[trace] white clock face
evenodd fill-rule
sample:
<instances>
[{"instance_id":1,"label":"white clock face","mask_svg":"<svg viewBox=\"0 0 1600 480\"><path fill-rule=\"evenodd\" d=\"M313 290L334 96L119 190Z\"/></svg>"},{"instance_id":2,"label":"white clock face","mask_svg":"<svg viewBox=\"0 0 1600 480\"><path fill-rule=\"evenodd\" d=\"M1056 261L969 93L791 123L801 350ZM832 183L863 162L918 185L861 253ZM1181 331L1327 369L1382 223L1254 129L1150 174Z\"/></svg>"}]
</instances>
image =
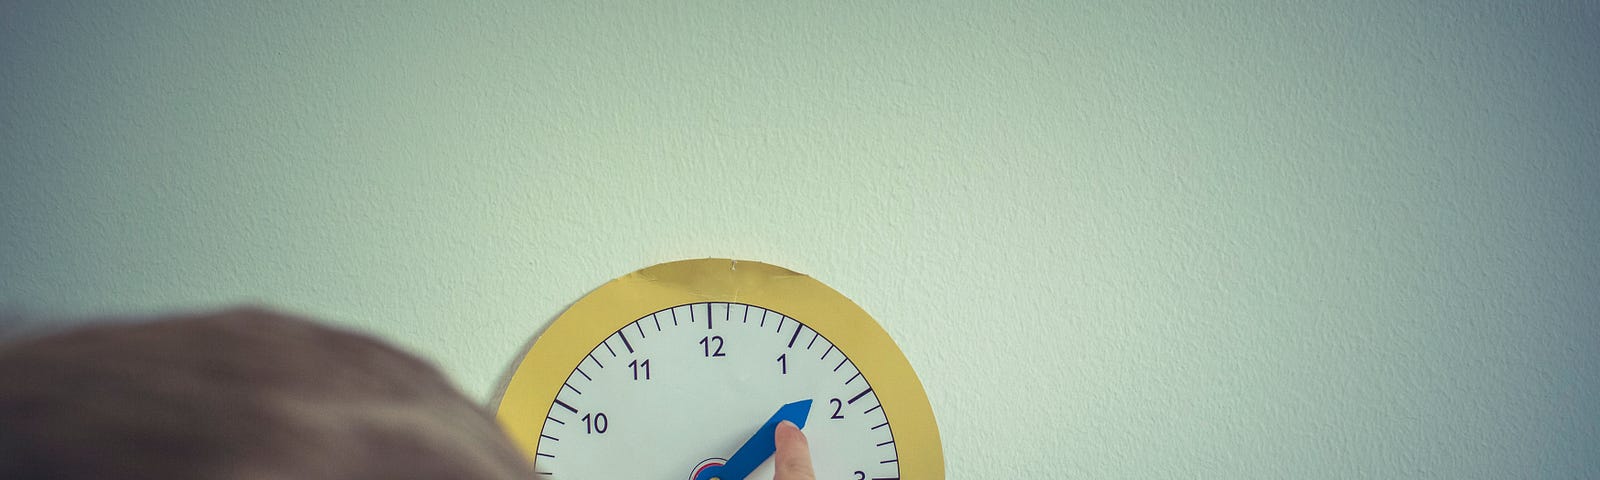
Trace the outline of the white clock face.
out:
<instances>
[{"instance_id":1,"label":"white clock face","mask_svg":"<svg viewBox=\"0 0 1600 480\"><path fill-rule=\"evenodd\" d=\"M812 400L805 426L818 479L898 479L900 472L894 434L870 382L843 351L801 321L764 308L737 303L712 302L682 305L640 318L608 336L570 372L545 417L534 462L539 478L578 480L609 479L690 480L698 467L724 462L784 404ZM748 477L755 480L773 477L770 457Z\"/></svg>"}]
</instances>

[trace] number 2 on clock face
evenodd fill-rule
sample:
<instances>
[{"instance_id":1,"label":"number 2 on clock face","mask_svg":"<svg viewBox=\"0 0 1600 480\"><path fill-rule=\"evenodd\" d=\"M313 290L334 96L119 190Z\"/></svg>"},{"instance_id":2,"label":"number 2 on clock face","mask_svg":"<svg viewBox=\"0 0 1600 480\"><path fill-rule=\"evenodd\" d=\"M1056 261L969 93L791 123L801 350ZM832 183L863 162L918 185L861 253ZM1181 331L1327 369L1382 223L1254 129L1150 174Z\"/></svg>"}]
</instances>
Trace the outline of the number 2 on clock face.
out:
<instances>
[{"instance_id":1,"label":"number 2 on clock face","mask_svg":"<svg viewBox=\"0 0 1600 480\"><path fill-rule=\"evenodd\" d=\"M547 412L534 455L539 478L580 480L601 478L688 479L700 465L725 461L780 404L812 399L806 427L818 479L897 479L900 475L894 433L870 382L846 353L802 321L762 307L732 302L703 302L674 306L637 319L606 337L572 368ZM747 478L772 478L770 459Z\"/></svg>"}]
</instances>

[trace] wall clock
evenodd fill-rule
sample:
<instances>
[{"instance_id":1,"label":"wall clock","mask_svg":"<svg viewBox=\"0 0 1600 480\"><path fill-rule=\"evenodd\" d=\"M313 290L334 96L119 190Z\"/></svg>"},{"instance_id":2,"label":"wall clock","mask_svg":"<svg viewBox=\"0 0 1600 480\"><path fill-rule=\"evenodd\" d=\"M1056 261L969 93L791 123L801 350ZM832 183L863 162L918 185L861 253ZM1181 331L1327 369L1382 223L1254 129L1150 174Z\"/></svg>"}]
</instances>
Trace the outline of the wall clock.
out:
<instances>
[{"instance_id":1,"label":"wall clock","mask_svg":"<svg viewBox=\"0 0 1600 480\"><path fill-rule=\"evenodd\" d=\"M934 417L924 391L907 360L880 325L849 299L810 277L765 263L703 258L656 265L613 280L583 297L547 327L513 370L495 414L517 445L533 460L538 478L576 480L611 479L729 480L771 478L772 429L781 419L795 422L807 434L818 479L943 479L943 458Z\"/></svg>"}]
</instances>

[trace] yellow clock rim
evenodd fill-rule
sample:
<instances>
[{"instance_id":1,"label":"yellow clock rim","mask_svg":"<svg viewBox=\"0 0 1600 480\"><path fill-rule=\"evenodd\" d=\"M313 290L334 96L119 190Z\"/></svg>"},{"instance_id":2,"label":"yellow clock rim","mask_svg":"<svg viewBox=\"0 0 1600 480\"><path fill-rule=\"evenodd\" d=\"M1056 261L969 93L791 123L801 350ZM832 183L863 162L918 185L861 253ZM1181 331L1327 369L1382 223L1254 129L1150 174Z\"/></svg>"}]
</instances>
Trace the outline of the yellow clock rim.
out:
<instances>
[{"instance_id":1,"label":"yellow clock rim","mask_svg":"<svg viewBox=\"0 0 1600 480\"><path fill-rule=\"evenodd\" d=\"M602 340L632 322L664 308L699 302L725 302L755 305L798 319L845 351L872 386L891 425L902 479L944 479L944 463L935 420L924 390L906 358L881 326L855 303L819 281L781 267L754 261L707 258L658 264L612 280L579 300L561 315L540 335L515 369L498 402L496 418L517 446L533 461L549 405L574 368Z\"/></svg>"}]
</instances>

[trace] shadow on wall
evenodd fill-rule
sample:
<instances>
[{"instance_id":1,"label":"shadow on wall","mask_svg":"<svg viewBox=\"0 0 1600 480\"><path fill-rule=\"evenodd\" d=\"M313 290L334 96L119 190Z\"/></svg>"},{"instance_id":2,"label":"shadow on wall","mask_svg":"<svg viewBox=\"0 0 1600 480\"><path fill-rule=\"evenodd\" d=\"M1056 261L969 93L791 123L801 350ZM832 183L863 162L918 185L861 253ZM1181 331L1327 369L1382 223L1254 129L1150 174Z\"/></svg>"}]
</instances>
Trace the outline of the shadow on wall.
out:
<instances>
[{"instance_id":1,"label":"shadow on wall","mask_svg":"<svg viewBox=\"0 0 1600 480\"><path fill-rule=\"evenodd\" d=\"M554 316L544 323L544 327L532 335L521 345L516 354L504 368L495 383L486 406L489 412L498 412L501 400L512 378L526 355L533 347L537 341L556 320L576 303L575 301L566 305Z\"/></svg>"}]
</instances>

